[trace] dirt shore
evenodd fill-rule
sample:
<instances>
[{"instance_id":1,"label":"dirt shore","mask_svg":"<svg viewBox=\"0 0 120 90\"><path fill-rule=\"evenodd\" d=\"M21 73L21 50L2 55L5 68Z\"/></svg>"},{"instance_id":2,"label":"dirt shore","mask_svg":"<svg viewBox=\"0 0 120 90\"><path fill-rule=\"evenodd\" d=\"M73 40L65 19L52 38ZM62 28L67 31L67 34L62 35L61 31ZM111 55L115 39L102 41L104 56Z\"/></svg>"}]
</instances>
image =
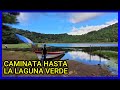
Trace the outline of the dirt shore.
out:
<instances>
[{"instance_id":1,"label":"dirt shore","mask_svg":"<svg viewBox=\"0 0 120 90\"><path fill-rule=\"evenodd\" d=\"M69 74L67 75L34 75L36 77L51 76L58 76L67 77L71 76L82 77L89 77L87 76L92 77L97 77L95 76L99 77L104 76L110 77L115 75L110 74L112 73L110 72L105 68L101 68L101 66L99 65L88 65L72 60L67 60L69 69ZM23 53L25 52L22 53L17 51L18 52L9 52L3 51L3 61L6 60L13 60L11 59L16 60L22 59L25 60L29 59L27 60L33 60L31 59L35 60L35 54L31 55L33 54L27 52ZM28 76L28 75L11 75L16 77L19 76ZM29 77L33 76L33 75L29 75L30 76ZM3 76L5 76L4 74Z\"/></svg>"}]
</instances>

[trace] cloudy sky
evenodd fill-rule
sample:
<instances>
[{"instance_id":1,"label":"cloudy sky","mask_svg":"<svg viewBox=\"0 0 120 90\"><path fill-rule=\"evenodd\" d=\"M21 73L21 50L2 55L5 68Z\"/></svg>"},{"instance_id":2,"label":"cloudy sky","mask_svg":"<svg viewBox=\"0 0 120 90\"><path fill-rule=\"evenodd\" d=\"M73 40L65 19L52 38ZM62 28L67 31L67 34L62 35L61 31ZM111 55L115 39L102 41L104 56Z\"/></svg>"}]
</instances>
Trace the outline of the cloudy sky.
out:
<instances>
[{"instance_id":1,"label":"cloudy sky","mask_svg":"<svg viewBox=\"0 0 120 90\"><path fill-rule=\"evenodd\" d=\"M13 27L26 30L42 33L49 34L56 34L67 33L71 35L81 35L87 33L91 31L96 31L100 29L108 26L118 22L118 13L116 12L21 12L19 16L17 17L19 22L20 23L16 25L12 25Z\"/></svg>"}]
</instances>

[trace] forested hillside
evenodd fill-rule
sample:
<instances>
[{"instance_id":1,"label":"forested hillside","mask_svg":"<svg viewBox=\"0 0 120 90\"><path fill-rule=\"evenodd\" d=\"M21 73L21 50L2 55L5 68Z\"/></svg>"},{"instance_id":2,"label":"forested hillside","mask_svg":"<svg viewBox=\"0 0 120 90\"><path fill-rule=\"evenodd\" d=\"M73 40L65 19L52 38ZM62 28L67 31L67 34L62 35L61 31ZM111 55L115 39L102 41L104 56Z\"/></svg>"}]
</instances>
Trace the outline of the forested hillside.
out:
<instances>
[{"instance_id":1,"label":"forested hillside","mask_svg":"<svg viewBox=\"0 0 120 90\"><path fill-rule=\"evenodd\" d=\"M19 34L20 34L27 37L33 41L33 42L40 43L44 43L42 42L49 43L75 43L90 42L117 42L118 40L118 23L117 23L113 25L112 25L97 31L93 31L83 35L69 35L65 33L63 34L44 34L33 32L27 31L29 30L24 30L13 28L6 28L4 29L3 27L2 34L2 43L6 44L13 43L13 44L16 43L20 43L20 42L15 35L16 33Z\"/></svg>"},{"instance_id":2,"label":"forested hillside","mask_svg":"<svg viewBox=\"0 0 120 90\"><path fill-rule=\"evenodd\" d=\"M79 36L79 40L76 35L76 38L79 43L79 41L84 42L118 42L118 23L117 23L113 25L112 25L97 31L93 31L88 33L84 35Z\"/></svg>"}]
</instances>

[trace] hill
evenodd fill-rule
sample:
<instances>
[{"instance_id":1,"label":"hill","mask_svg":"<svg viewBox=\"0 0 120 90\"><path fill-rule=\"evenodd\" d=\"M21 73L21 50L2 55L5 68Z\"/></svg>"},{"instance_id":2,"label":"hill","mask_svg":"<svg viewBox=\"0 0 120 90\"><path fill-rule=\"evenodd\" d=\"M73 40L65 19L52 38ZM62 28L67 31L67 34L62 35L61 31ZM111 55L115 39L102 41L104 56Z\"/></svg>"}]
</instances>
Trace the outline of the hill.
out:
<instances>
[{"instance_id":1,"label":"hill","mask_svg":"<svg viewBox=\"0 0 120 90\"><path fill-rule=\"evenodd\" d=\"M76 43L91 42L118 42L118 23L114 24L107 27L97 31L93 31L83 35L68 35L67 33L61 34L45 34L33 32L31 32L27 30L18 29L14 28L3 29L2 32L2 43L5 44L10 44L21 43L21 41L19 41L15 35L17 33L27 37L33 41L33 42L40 43L45 43L43 42L48 43Z\"/></svg>"},{"instance_id":2,"label":"hill","mask_svg":"<svg viewBox=\"0 0 120 90\"><path fill-rule=\"evenodd\" d=\"M93 31L83 35L77 36L76 37L77 40L75 41L88 42L118 42L118 23L117 23L115 24L114 24L104 28L97 31ZM79 38L80 39L77 38L78 36Z\"/></svg>"}]
</instances>

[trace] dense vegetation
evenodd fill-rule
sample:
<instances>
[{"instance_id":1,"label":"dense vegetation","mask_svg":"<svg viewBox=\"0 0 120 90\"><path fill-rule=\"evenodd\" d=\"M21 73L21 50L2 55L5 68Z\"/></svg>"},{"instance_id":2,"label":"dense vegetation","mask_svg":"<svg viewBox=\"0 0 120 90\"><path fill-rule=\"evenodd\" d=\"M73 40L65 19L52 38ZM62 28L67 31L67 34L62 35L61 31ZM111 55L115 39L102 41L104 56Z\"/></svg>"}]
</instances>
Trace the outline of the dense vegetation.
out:
<instances>
[{"instance_id":1,"label":"dense vegetation","mask_svg":"<svg viewBox=\"0 0 120 90\"><path fill-rule=\"evenodd\" d=\"M6 12L2 13L2 35L3 33L2 38L3 43L11 43L15 43L16 40L18 44L18 41L15 37L13 32L11 32L12 28L13 27L11 27L7 24L15 24L19 23L17 20L17 16L21 13L15 12ZM13 41L14 39L14 42Z\"/></svg>"},{"instance_id":2,"label":"dense vegetation","mask_svg":"<svg viewBox=\"0 0 120 90\"><path fill-rule=\"evenodd\" d=\"M110 26L102 29L98 31L93 31L83 35L69 35L65 33L66 34L44 34L33 32L31 32L27 30L23 30L14 28L10 28L2 31L2 43L20 43L20 42L15 35L17 33L25 36L32 40L33 42L40 43L44 43L42 42L49 43L71 43L86 42L117 42L118 40L118 23L115 24Z\"/></svg>"},{"instance_id":3,"label":"dense vegetation","mask_svg":"<svg viewBox=\"0 0 120 90\"><path fill-rule=\"evenodd\" d=\"M17 24L18 23L17 18L17 16L20 14L17 12L5 12L3 13L2 14L2 29L9 29L11 28L7 25L5 24Z\"/></svg>"},{"instance_id":4,"label":"dense vegetation","mask_svg":"<svg viewBox=\"0 0 120 90\"><path fill-rule=\"evenodd\" d=\"M2 21L3 19L2 28L2 43L5 44L13 44L22 42L20 41L19 41L15 35L17 33L27 37L33 41L33 42L40 43L44 43L42 42L49 43L74 43L91 42L117 42L118 40L118 23L115 24L102 29L98 31L93 31L83 35L69 35L65 33L63 34L45 34L33 32L31 32L27 30L25 30L13 28L7 25L8 24L16 24L18 23L16 18L19 13L3 13Z\"/></svg>"},{"instance_id":5,"label":"dense vegetation","mask_svg":"<svg viewBox=\"0 0 120 90\"><path fill-rule=\"evenodd\" d=\"M112 25L97 31L93 31L88 33L84 35L79 36L79 40L76 36L77 41L80 42L78 41L85 42L118 42L118 23L117 23L113 25Z\"/></svg>"}]
</instances>

